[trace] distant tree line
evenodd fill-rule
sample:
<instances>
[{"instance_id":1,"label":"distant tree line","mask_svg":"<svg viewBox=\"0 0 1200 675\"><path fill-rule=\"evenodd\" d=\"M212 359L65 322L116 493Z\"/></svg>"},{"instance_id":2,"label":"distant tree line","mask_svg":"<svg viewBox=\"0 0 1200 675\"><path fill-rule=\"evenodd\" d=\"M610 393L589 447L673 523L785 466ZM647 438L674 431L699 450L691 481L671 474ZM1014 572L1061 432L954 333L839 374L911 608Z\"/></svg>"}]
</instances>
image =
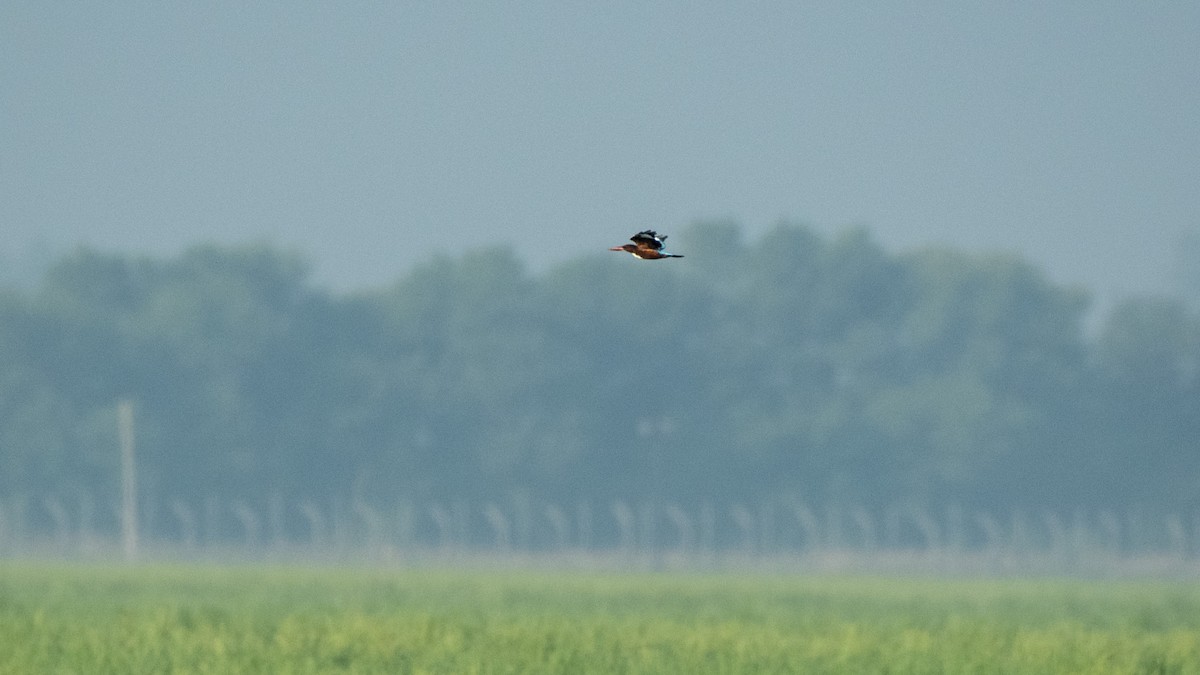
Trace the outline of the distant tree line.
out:
<instances>
[{"instance_id":1,"label":"distant tree line","mask_svg":"<svg viewBox=\"0 0 1200 675\"><path fill-rule=\"evenodd\" d=\"M198 246L165 261L79 249L56 263L37 287L0 292L0 495L79 490L117 494L116 402L128 398L136 405L139 466L144 494L193 500L352 497L384 503L401 498L668 498L683 503L796 495L812 502L867 505L951 503L990 508L1131 505L1175 509L1200 507L1200 319L1178 300L1132 299L1112 310L1093 335L1082 328L1088 300L1082 291L1053 284L1036 268L1018 258L937 250L892 255L859 229L829 237L800 226L780 226L752 242L731 224L709 223L676 234L684 260L654 263L608 253L567 260L545 273L531 274L511 249L495 248L431 259L388 287L341 295L312 284L304 259L270 247Z\"/></svg>"}]
</instances>

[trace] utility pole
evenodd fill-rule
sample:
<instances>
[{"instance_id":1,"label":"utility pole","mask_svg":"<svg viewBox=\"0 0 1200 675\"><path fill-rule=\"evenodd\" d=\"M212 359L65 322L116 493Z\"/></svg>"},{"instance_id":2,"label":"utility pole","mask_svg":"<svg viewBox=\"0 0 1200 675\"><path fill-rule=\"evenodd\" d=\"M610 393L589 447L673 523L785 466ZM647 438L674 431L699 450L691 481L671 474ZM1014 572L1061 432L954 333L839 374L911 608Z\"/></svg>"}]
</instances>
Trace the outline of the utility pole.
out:
<instances>
[{"instance_id":1,"label":"utility pole","mask_svg":"<svg viewBox=\"0 0 1200 675\"><path fill-rule=\"evenodd\" d=\"M121 459L121 497L120 522L123 553L126 561L136 560L138 545L137 502L137 493L135 461L134 410L132 400L122 399L118 402L117 417Z\"/></svg>"}]
</instances>

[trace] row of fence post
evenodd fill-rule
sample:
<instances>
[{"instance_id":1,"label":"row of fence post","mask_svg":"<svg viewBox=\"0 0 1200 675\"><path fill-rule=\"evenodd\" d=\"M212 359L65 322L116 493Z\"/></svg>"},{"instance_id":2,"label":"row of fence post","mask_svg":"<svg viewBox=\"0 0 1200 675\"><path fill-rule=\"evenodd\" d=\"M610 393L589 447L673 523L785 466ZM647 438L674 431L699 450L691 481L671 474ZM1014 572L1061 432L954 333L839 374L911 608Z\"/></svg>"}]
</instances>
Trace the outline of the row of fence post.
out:
<instances>
[{"instance_id":1,"label":"row of fence post","mask_svg":"<svg viewBox=\"0 0 1200 675\"><path fill-rule=\"evenodd\" d=\"M913 507L811 507L799 500L687 505L657 500L562 504L524 499L510 502L453 500L418 503L401 501L385 508L359 500L330 501L270 499L260 504L211 498L197 504L174 498L161 504L142 504L137 517L130 518L128 502L104 507L82 493L73 499L60 496L0 498L0 556L27 553L85 555L118 547L131 559L130 545L185 555L216 551L246 555L403 555L417 553L449 553L481 555L548 555L559 553L662 557L680 560L710 560L717 556L763 559L805 555L852 554L861 558L913 555L993 559L1043 556L1080 561L1090 557L1200 559L1200 518L1171 513L1150 515L1137 510L1014 511L1003 515L952 507L937 511ZM126 523L140 523L140 531L128 532Z\"/></svg>"}]
</instances>

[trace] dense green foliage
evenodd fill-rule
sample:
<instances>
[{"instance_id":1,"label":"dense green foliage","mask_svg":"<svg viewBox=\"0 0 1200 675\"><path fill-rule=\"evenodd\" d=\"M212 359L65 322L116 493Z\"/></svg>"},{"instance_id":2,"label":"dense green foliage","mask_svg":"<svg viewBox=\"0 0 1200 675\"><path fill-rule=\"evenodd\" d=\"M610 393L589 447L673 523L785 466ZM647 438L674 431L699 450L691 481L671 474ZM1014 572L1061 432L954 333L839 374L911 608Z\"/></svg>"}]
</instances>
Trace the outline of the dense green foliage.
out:
<instances>
[{"instance_id":1,"label":"dense green foliage","mask_svg":"<svg viewBox=\"0 0 1200 675\"><path fill-rule=\"evenodd\" d=\"M841 673L1200 673L1200 597L1195 586L1182 584L1042 581L938 581L841 578L601 575L171 567L146 568L6 567L0 570L0 632L6 639L0 658L0 671L115 673L169 672L378 673Z\"/></svg>"},{"instance_id":2,"label":"dense green foliage","mask_svg":"<svg viewBox=\"0 0 1200 675\"><path fill-rule=\"evenodd\" d=\"M1179 302L1134 299L1116 308L1091 337L1082 329L1087 298L1078 290L1057 286L1021 259L940 251L892 255L858 230L827 239L806 228L783 225L755 241L744 241L735 226L708 223L675 234L687 259L653 264L613 254L568 260L543 273L530 274L512 251L500 248L431 260L390 287L337 295L311 283L303 260L269 247L197 247L164 261L80 250L57 263L36 290L0 292L0 494L116 494L115 405L124 396L136 402L142 494L199 503L213 496L233 500L360 498L383 506L399 498L503 499L522 494L548 499L664 497L684 502L797 494L817 504L953 503L991 508L1132 504L1173 509L1195 508L1200 470L1200 321Z\"/></svg>"}]
</instances>

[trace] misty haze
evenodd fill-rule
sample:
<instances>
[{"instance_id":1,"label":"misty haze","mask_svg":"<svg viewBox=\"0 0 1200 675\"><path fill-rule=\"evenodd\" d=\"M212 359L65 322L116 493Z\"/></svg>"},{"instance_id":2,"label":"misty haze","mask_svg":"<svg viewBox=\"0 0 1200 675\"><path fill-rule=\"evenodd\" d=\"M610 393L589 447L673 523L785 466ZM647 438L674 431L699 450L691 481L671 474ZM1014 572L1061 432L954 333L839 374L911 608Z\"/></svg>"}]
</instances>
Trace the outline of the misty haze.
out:
<instances>
[{"instance_id":1,"label":"misty haze","mask_svg":"<svg viewBox=\"0 0 1200 675\"><path fill-rule=\"evenodd\" d=\"M367 4L256 2L58 4L0 1L0 555L0 672L1037 673L1200 673L1200 13L1200 3L929 4L548 2Z\"/></svg>"},{"instance_id":2,"label":"misty haze","mask_svg":"<svg viewBox=\"0 0 1200 675\"><path fill-rule=\"evenodd\" d=\"M1087 553L1093 562L1148 554L1191 557L1197 552L1200 320L1181 298L1145 298L1122 302L1090 334L1082 329L1089 298L1019 258L932 249L895 255L858 228L827 237L803 226L783 225L750 239L735 224L707 222L672 233L681 261L643 261L602 251L531 273L511 249L496 246L428 260L392 284L347 294L312 284L305 259L265 246L196 246L165 260L80 249L56 262L34 290L5 292L0 307L5 404L0 413L5 548L80 553L137 533L143 546L201 554L231 547L251 553L401 557L417 552L564 552L658 556L769 555L942 549L982 555Z\"/></svg>"}]
</instances>

